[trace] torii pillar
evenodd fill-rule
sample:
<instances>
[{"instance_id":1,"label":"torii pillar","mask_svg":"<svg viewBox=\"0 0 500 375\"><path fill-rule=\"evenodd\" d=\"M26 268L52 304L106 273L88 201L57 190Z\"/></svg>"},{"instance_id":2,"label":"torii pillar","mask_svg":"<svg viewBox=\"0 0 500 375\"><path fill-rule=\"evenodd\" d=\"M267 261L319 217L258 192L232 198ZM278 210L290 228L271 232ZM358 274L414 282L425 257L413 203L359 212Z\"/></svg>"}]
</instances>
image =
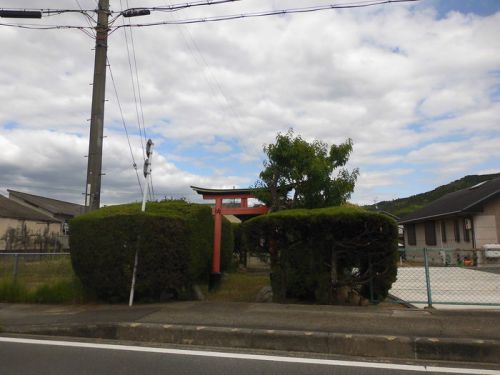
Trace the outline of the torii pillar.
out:
<instances>
[{"instance_id":1,"label":"torii pillar","mask_svg":"<svg viewBox=\"0 0 500 375\"><path fill-rule=\"evenodd\" d=\"M264 206L254 207L248 207L248 198L256 198L254 194L255 189L209 189L192 186L190 187L202 196L204 200L215 200L215 204L212 212L214 216L214 239L212 265L209 283L209 290L217 288L220 283L221 275L220 268L222 228L222 215L228 215L247 216L252 217L268 213L268 207ZM223 199L240 199L240 207L223 207Z\"/></svg>"}]
</instances>

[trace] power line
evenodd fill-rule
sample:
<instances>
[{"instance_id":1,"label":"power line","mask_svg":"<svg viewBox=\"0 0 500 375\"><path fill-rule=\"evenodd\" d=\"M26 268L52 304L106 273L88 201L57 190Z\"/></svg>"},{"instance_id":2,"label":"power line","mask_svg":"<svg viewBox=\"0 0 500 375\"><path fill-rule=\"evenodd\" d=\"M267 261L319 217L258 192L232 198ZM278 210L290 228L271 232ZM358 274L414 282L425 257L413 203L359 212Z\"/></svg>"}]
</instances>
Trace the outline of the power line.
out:
<instances>
[{"instance_id":1,"label":"power line","mask_svg":"<svg viewBox=\"0 0 500 375\"><path fill-rule=\"evenodd\" d=\"M343 4L320 5L303 8L295 8L267 11L262 11L238 14L226 15L202 18L185 19L169 21L163 21L147 23L124 24L110 27L110 31L112 32L119 28L144 27L163 25L180 24L189 24L215 22L240 19L264 17L268 16L315 12L327 10L340 9L351 9L369 7L393 3L417 2L421 0L382 0L380 1L362 2ZM82 30L91 29L90 27L78 25L44 25L24 23L23 24L9 23L0 23L0 26L23 28L24 29L48 30L57 29L75 29ZM177 9L184 9L190 7L194 3L188 3L181 6L180 4ZM59 12L75 12L82 13L82 10L56 10ZM212 5L222 3L222 1L217 3L213 2L204 2L203 5ZM225 2L238 1L236 0L222 0Z\"/></svg>"},{"instance_id":2,"label":"power line","mask_svg":"<svg viewBox=\"0 0 500 375\"><path fill-rule=\"evenodd\" d=\"M136 162L134 157L129 135L125 120L123 113L122 107L119 99L118 92L115 82L110 63L109 58L107 59L108 65L108 67L117 102L120 113L123 126L125 131L130 152L133 163L132 165L134 169L136 174L139 187L141 192L141 197L143 193L143 191L142 184L141 184Z\"/></svg>"},{"instance_id":3,"label":"power line","mask_svg":"<svg viewBox=\"0 0 500 375\"><path fill-rule=\"evenodd\" d=\"M91 21L96 22L96 20L90 16L86 13L85 12L87 22L89 26L93 28L94 27ZM75 0L79 8L83 11L83 9L79 1L80 0ZM91 32L91 34L94 38L95 36L95 32Z\"/></svg>"},{"instance_id":4,"label":"power line","mask_svg":"<svg viewBox=\"0 0 500 375\"><path fill-rule=\"evenodd\" d=\"M303 8L294 8L278 10L253 12L247 13L208 17L169 21L163 21L147 23L139 23L127 25L122 25L114 27L114 29L125 27L145 27L163 25L188 24L203 23L224 21L249 18L254 18L278 15L282 15L304 13L309 13L334 9L349 9L370 7L380 5L393 3L416 2L421 0L384 0L380 1L344 4L335 4L315 6Z\"/></svg>"},{"instance_id":5,"label":"power line","mask_svg":"<svg viewBox=\"0 0 500 375\"><path fill-rule=\"evenodd\" d=\"M222 109L225 115L228 115L228 109L232 111L234 117L239 119L241 123L240 117L230 105L229 101L219 82L212 72L209 65L203 55L194 38L188 28L185 29L186 33L184 31L182 25L176 25L181 36L187 48L188 52L192 55L194 59L200 66L204 65L207 69L201 69L209 88L212 92L214 101L218 96L216 88L224 99L222 104L225 105ZM234 124L229 123L235 131Z\"/></svg>"},{"instance_id":6,"label":"power line","mask_svg":"<svg viewBox=\"0 0 500 375\"><path fill-rule=\"evenodd\" d=\"M154 7L136 7L127 9L127 11L140 11L142 10L164 12L171 12L189 8L193 7L206 6L216 5L233 2L237 2L242 0L203 0L205 1L200 1L188 3L168 5L164 6ZM113 18L111 22L113 22L117 18L124 13L123 9L118 15Z\"/></svg>"},{"instance_id":7,"label":"power line","mask_svg":"<svg viewBox=\"0 0 500 375\"><path fill-rule=\"evenodd\" d=\"M201 0L197 1L184 3L180 3L167 6L149 7L135 7L126 10L145 10L166 12L194 7L215 5L232 2L237 2L242 0ZM31 8L0 8L0 11L11 11L34 12L39 12L45 15L56 15L68 13L96 13L97 9L83 9L79 6L80 9L69 9ZM109 10L109 14L119 16L123 15L124 9L117 11Z\"/></svg>"},{"instance_id":8,"label":"power line","mask_svg":"<svg viewBox=\"0 0 500 375\"><path fill-rule=\"evenodd\" d=\"M144 136L144 140L145 142L147 138L146 129L144 115L143 105L142 100L142 96L140 86L140 82L138 70L137 65L137 61L135 49L135 44L132 29L130 29L131 45L132 46L133 58L134 65L137 84L137 88L139 101L139 105L141 113L142 125ZM128 5L128 0L127 1L127 7Z\"/></svg>"},{"instance_id":9,"label":"power line","mask_svg":"<svg viewBox=\"0 0 500 375\"><path fill-rule=\"evenodd\" d=\"M83 31L83 30L87 30L89 29L94 30L94 27L85 26L67 25L42 25L25 23L21 24L11 23L0 23L0 26L20 28L23 29L40 30L44 30L67 29L75 29Z\"/></svg>"},{"instance_id":10,"label":"power line","mask_svg":"<svg viewBox=\"0 0 500 375\"><path fill-rule=\"evenodd\" d=\"M134 100L137 119L140 136L141 144L143 155L144 159L145 157L145 151L142 131L140 119L138 107L138 103L137 99L135 82L131 60L129 45L127 33L126 29L124 29L124 34L127 53L129 69L131 79L133 95ZM120 5L122 5L122 1L120 0Z\"/></svg>"}]
</instances>

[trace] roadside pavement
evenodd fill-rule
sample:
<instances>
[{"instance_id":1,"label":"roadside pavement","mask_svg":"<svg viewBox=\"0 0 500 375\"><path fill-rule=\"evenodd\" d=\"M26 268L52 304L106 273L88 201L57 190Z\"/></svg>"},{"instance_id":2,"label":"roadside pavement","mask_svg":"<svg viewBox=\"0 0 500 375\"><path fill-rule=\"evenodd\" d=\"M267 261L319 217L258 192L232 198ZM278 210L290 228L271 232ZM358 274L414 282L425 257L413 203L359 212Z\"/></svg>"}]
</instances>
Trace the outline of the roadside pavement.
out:
<instances>
[{"instance_id":1,"label":"roadside pavement","mask_svg":"<svg viewBox=\"0 0 500 375\"><path fill-rule=\"evenodd\" d=\"M136 305L132 307L121 305L46 305L0 304L0 334L31 334L95 338L192 345L319 353L371 357L493 363L500 363L500 310L446 310L394 309L377 306L359 307L285 304L192 301L161 304Z\"/></svg>"}]
</instances>

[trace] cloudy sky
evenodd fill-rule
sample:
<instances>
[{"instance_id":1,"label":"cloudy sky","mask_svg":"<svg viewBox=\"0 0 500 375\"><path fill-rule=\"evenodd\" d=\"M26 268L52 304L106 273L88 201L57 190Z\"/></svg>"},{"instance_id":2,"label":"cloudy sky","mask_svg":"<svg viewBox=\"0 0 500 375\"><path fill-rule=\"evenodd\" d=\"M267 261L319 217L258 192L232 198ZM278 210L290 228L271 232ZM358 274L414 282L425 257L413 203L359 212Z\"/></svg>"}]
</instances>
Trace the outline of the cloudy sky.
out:
<instances>
[{"instance_id":1,"label":"cloudy sky","mask_svg":"<svg viewBox=\"0 0 500 375\"><path fill-rule=\"evenodd\" d=\"M118 100L108 72L101 204L141 200L141 196L117 100L122 108L135 161L141 169L143 158L137 117L144 118L146 133L156 144L153 162L153 184L156 198L168 197L197 199L188 186L219 187L249 187L257 180L264 156L261 146L273 142L277 133L292 128L307 140L320 139L330 144L352 138L355 147L348 167L361 169L352 202L364 203L418 194L468 174L500 173L500 2L496 0L424 0L409 4L395 3L381 6L188 25L165 25L132 29L133 35L119 28L109 37L109 59L118 94ZM12 189L83 203L86 175L93 67L93 39L79 30L29 30L0 26L0 194ZM319 5L333 3L325 0L244 0L233 3L186 9L172 13L161 12L130 20L134 23L167 21ZM0 0L0 8L95 8L95 0ZM89 26L85 17L79 14L64 14L35 21L0 19L0 23L18 23ZM112 10L142 6L165 6L168 0L110 0ZM141 94L142 108L136 105L135 98ZM355 0L342 0L334 3L351 3Z\"/></svg>"}]
</instances>

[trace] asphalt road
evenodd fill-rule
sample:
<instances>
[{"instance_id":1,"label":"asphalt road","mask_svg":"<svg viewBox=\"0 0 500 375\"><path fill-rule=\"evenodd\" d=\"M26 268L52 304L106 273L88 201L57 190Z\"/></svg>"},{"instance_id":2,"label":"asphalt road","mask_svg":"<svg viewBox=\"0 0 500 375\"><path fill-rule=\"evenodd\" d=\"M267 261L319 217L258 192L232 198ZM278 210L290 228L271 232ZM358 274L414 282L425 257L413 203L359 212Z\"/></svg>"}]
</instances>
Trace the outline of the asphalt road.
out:
<instances>
[{"instance_id":1,"label":"asphalt road","mask_svg":"<svg viewBox=\"0 0 500 375\"><path fill-rule=\"evenodd\" d=\"M500 375L500 371L492 370L470 369L435 368L427 368L421 365L403 365L384 363L354 362L348 361L246 354L186 350L137 346L116 345L85 342L42 340L0 337L0 371L1 375L14 374L121 374L185 374L222 375L271 374L275 375L308 374L314 375L331 374L339 375L366 374L410 375L426 373L431 374L491 374Z\"/></svg>"}]
</instances>

